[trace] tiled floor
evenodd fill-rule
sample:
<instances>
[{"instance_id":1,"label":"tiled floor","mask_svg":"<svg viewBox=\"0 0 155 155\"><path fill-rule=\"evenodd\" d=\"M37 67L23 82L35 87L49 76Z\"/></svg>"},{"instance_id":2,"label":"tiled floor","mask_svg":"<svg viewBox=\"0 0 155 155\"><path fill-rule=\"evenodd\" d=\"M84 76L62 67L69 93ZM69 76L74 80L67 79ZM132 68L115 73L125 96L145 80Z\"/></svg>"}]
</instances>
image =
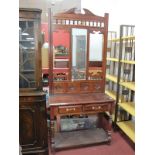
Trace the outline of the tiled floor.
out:
<instances>
[{"instance_id":1,"label":"tiled floor","mask_svg":"<svg viewBox=\"0 0 155 155\"><path fill-rule=\"evenodd\" d=\"M134 155L134 144L132 144L124 135L119 132L113 132L112 135L112 140L111 145L100 145L96 146L86 147L75 149L64 150L56 152L54 155ZM53 155L49 149L49 155Z\"/></svg>"}]
</instances>

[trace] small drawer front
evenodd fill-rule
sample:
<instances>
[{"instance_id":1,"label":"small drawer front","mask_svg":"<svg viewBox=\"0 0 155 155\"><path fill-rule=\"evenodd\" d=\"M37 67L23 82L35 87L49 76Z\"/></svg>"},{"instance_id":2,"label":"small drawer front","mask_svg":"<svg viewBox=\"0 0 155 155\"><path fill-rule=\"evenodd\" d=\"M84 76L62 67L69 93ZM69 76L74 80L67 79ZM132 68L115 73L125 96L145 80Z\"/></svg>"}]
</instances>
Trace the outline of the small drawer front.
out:
<instances>
[{"instance_id":1,"label":"small drawer front","mask_svg":"<svg viewBox=\"0 0 155 155\"><path fill-rule=\"evenodd\" d=\"M46 100L46 96L44 95L42 96L29 96L19 97L19 101L22 102L41 102Z\"/></svg>"},{"instance_id":2,"label":"small drawer front","mask_svg":"<svg viewBox=\"0 0 155 155\"><path fill-rule=\"evenodd\" d=\"M67 114L73 113L77 113L82 112L82 106L62 106L64 107L59 107L59 113L62 114L66 114L69 113Z\"/></svg>"},{"instance_id":3,"label":"small drawer front","mask_svg":"<svg viewBox=\"0 0 155 155\"><path fill-rule=\"evenodd\" d=\"M95 111L100 112L108 111L108 105L107 104L101 105L103 104L96 105L98 104L94 105L88 105L84 106L84 111L88 111L86 112L90 111L90 112L94 111L95 113Z\"/></svg>"}]
</instances>

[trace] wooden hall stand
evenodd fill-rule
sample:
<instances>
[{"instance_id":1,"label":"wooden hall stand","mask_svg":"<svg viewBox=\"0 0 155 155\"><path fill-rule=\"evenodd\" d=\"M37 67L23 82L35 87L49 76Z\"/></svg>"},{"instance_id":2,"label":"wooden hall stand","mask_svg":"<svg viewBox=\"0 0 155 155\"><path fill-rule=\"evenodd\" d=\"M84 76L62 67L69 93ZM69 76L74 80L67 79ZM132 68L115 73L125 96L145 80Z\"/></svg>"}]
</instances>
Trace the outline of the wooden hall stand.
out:
<instances>
[{"instance_id":1,"label":"wooden hall stand","mask_svg":"<svg viewBox=\"0 0 155 155\"><path fill-rule=\"evenodd\" d=\"M56 150L68 148L75 147L90 145L95 144L99 144L111 141L111 118L114 100L108 96L104 93L105 87L106 54L107 48L108 19L108 13L103 17L98 16L94 15L90 10L84 9L84 14L80 13L74 8L66 12L57 14L52 17L50 8L49 11L49 40L50 44L49 49L49 86L50 94L49 98L50 112L51 122L56 121L57 131L55 132L53 131L54 125L55 124L51 123L52 132L51 137L52 146L52 150ZM78 115L98 115L98 120L97 127L92 129L79 130L75 131L62 132L61 125L61 117L66 116L71 116ZM63 30L68 36L68 43L64 44L62 37L56 43L54 40L53 33L59 33ZM60 70L60 71L57 75L57 79L53 74L55 69ZM104 117L104 112L109 112L109 118ZM67 78L58 78L59 75L67 75ZM54 47L61 46L64 50L58 50ZM96 53L97 57L93 56L94 52ZM58 63L62 61L64 65ZM57 63L55 66L55 60ZM98 46L98 49L95 47Z\"/></svg>"}]
</instances>

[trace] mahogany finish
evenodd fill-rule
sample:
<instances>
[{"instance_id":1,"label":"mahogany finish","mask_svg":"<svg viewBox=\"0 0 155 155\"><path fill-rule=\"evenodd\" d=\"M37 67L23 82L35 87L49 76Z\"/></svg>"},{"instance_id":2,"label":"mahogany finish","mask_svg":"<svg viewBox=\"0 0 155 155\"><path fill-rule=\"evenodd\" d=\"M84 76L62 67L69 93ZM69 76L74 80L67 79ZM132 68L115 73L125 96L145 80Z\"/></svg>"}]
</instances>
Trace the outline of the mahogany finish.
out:
<instances>
[{"instance_id":1,"label":"mahogany finish","mask_svg":"<svg viewBox=\"0 0 155 155\"><path fill-rule=\"evenodd\" d=\"M49 81L50 93L60 93L60 91L54 90L53 84L59 83L59 81L54 81L53 83L53 76L54 68L53 63L54 59L53 54L54 54L53 45L53 40L51 36L53 36L53 32L54 32L61 29L70 33L70 38L72 37L72 33L71 28L87 29L87 38L86 59L86 80L97 79L101 79L102 83L103 83L102 92L104 92L105 88L105 82L106 62L107 43L108 25L108 18L109 16L106 12L104 17L98 16L97 16L87 9L84 9L85 14L80 13L76 13L76 8L73 8L63 13L59 13L50 18L50 16L52 16L50 12L49 13L49 41L51 43L49 47ZM90 36L91 32L93 35L94 31L98 32L103 35L102 46L102 57L103 55L102 61L89 61L89 54ZM68 78L65 74L63 79L68 79L65 81L72 81L71 75L72 65L72 48L73 44L72 43L72 39L70 39L69 57L70 63L69 61L68 71L69 69ZM99 73L97 74L90 71L89 72L89 67L92 67L92 65L96 65L93 67L100 67ZM58 76L54 74L54 77L58 77ZM73 81L73 83L76 82L77 81ZM91 92L92 91L90 89L89 92ZM71 92L69 93L72 93L72 89ZM99 90L95 91L98 92L98 91ZM64 91L61 92L64 93Z\"/></svg>"},{"instance_id":2,"label":"mahogany finish","mask_svg":"<svg viewBox=\"0 0 155 155\"><path fill-rule=\"evenodd\" d=\"M103 92L103 88L104 88L103 84L103 80L80 80L78 81L67 81L53 82L53 86L52 91L53 94L61 94L59 93L63 94L65 93L69 94L82 93L90 93L99 92Z\"/></svg>"},{"instance_id":3,"label":"mahogany finish","mask_svg":"<svg viewBox=\"0 0 155 155\"><path fill-rule=\"evenodd\" d=\"M41 9L33 9L19 8L19 13L20 31L21 29L20 38L20 57L19 62L20 60L19 66L20 70L19 70L21 81L20 80L19 91L19 142L22 149L22 154L37 155L48 155L48 136L47 126L46 103L46 94L42 90L41 64L41 31L40 27ZM33 40L28 40L26 36L27 36Z\"/></svg>"},{"instance_id":4,"label":"mahogany finish","mask_svg":"<svg viewBox=\"0 0 155 155\"><path fill-rule=\"evenodd\" d=\"M20 98L19 99L19 134L20 144L22 148L22 153L25 154L29 154L33 153L36 155L47 155L48 150L47 147L48 143L47 138L47 126L46 103L46 97L44 93L42 92L34 92L28 93L30 92L19 93Z\"/></svg>"},{"instance_id":5,"label":"mahogany finish","mask_svg":"<svg viewBox=\"0 0 155 155\"><path fill-rule=\"evenodd\" d=\"M65 148L70 146L68 145L77 146L84 146L85 144L80 139L82 139L84 132L75 132L73 137L69 137L74 133L68 133L69 138L66 133L61 133L60 122L62 116L79 115L98 115L100 127L105 130L102 142L111 142L111 129L112 119L111 115L113 110L114 100L108 96L104 94L105 86L106 59L107 45L108 23L108 14L106 13L104 17L94 15L90 10L84 9L84 14L76 12L75 7L66 12L57 14L51 19L51 13L49 10L49 31L50 33L49 38L50 42L49 53L49 78L50 94L49 98L50 112L51 122L56 119L57 129L58 133L54 133L54 123L51 123L52 133L52 148ZM72 69L72 60L73 50L72 52L73 43L74 42L70 41L69 55L69 68L68 66L69 73L69 77L67 80L53 81L53 64L52 59L54 62L53 53L53 42L50 36L53 36L53 32L60 29L67 30L70 34L70 39L72 36L72 28L86 29L87 31L86 61L86 78L83 80L76 80L72 79L71 73ZM90 34L95 32L93 31L97 31L103 35L102 44L102 56L101 61L93 61L89 60L90 50ZM94 144L99 142L102 130L95 130L98 140L91 139L91 137L86 139L86 144ZM106 124L104 127L102 122L105 117L101 114L105 112L109 112L109 116L106 120ZM88 130L89 136L94 132ZM61 142L66 139L67 141L67 145L65 142ZM76 141L79 136L79 140L77 143ZM62 145L59 144L62 143Z\"/></svg>"},{"instance_id":6,"label":"mahogany finish","mask_svg":"<svg viewBox=\"0 0 155 155\"><path fill-rule=\"evenodd\" d=\"M114 100L108 96L102 93L83 93L79 94L59 94L52 96L51 95L49 99L51 112L50 115L52 121L56 116L57 130L57 132L61 132L60 123L61 116L72 115L89 115L98 114L100 122L100 128L102 128L104 129L107 136L106 139L103 139L104 142L110 142L111 140L111 133L112 117L111 117L113 109L114 104ZM104 112L109 112L110 116L107 120L105 119L105 123L106 122L103 126L102 121L104 118L102 118L104 117L100 114ZM89 143L91 144L95 144L95 140L94 142L91 141L91 137ZM60 146L51 145L53 146L53 149L58 149L56 148ZM54 141L58 141L56 137ZM71 141L67 143L75 143L73 142L75 141L71 142ZM78 145L82 147L82 143ZM79 136L79 138L82 138L80 135ZM70 135L69 133L68 137ZM53 129L53 124L52 127Z\"/></svg>"}]
</instances>

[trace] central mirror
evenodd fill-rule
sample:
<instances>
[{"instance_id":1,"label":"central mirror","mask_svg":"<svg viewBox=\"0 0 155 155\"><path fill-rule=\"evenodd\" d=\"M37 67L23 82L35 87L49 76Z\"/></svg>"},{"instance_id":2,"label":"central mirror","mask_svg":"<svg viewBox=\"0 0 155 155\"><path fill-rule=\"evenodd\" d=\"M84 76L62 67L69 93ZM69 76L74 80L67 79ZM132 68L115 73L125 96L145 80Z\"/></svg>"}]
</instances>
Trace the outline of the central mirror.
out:
<instances>
[{"instance_id":1,"label":"central mirror","mask_svg":"<svg viewBox=\"0 0 155 155\"><path fill-rule=\"evenodd\" d=\"M82 29L72 28L72 80L86 80L86 70L87 54L87 31L86 29Z\"/></svg>"}]
</instances>

